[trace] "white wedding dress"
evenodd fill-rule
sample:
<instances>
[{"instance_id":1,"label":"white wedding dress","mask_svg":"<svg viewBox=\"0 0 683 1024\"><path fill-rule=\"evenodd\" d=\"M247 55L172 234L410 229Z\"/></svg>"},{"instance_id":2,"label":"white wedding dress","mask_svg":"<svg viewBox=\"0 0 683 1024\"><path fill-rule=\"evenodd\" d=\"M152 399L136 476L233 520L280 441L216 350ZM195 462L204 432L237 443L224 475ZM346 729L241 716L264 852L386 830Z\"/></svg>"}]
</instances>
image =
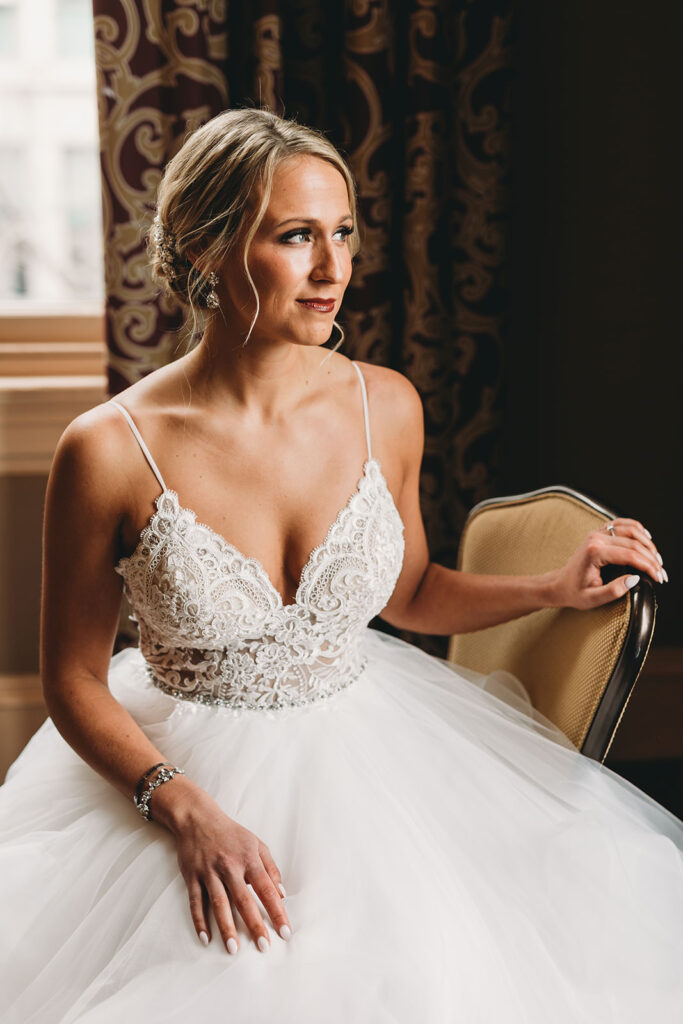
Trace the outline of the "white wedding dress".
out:
<instances>
[{"instance_id":1,"label":"white wedding dress","mask_svg":"<svg viewBox=\"0 0 683 1024\"><path fill-rule=\"evenodd\" d=\"M662 807L607 769L583 757L517 699L503 700L507 676L480 678L366 627L391 596L403 559L403 527L377 460L372 457L364 382L359 367L369 453L357 489L306 563L294 603L285 604L262 567L201 523L165 485L131 418L123 410L162 489L134 554L117 565L140 627L140 648L116 654L111 663L110 688L161 752L268 845L282 873L293 937L284 943L271 928L271 950L259 953L236 913L241 947L236 957L226 954L216 926L208 948L196 939L170 833L143 820L135 808L79 758L47 719L12 767L0 792L0 1020L5 1024L266 1024L642 1024L683 1022L683 825Z\"/></svg>"}]
</instances>

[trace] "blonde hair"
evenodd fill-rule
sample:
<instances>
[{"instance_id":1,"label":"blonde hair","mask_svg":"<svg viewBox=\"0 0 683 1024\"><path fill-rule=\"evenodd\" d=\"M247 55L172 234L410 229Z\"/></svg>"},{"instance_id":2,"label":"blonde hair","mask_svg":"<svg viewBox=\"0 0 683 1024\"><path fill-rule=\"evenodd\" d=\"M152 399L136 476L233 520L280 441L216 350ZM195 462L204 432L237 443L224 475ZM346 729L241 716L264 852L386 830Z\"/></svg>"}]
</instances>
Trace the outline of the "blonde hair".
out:
<instances>
[{"instance_id":1,"label":"blonde hair","mask_svg":"<svg viewBox=\"0 0 683 1024\"><path fill-rule=\"evenodd\" d=\"M239 109L221 113L196 130L167 165L158 189L156 218L148 242L153 275L191 310L195 331L207 315L208 275L224 261L240 242L244 243L243 257L245 273L255 297L256 309L245 343L251 334L259 312L259 297L247 264L250 245L268 207L275 169L288 160L301 155L315 156L332 164L345 178L354 228L348 239L352 256L359 250L355 186L350 170L337 150L320 132L262 109Z\"/></svg>"}]
</instances>

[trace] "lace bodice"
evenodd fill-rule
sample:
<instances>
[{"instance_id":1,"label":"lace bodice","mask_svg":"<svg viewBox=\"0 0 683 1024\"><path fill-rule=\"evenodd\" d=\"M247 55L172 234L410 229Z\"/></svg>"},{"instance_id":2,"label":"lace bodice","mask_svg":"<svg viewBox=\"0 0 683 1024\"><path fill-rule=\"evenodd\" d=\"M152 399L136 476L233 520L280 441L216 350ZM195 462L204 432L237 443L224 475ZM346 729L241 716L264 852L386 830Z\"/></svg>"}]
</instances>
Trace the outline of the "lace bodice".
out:
<instances>
[{"instance_id":1,"label":"lace bodice","mask_svg":"<svg viewBox=\"0 0 683 1024\"><path fill-rule=\"evenodd\" d=\"M280 708L325 699L356 680L363 668L360 638L370 619L380 612L392 594L403 560L403 526L378 462L371 454L366 388L360 369L353 363L360 380L369 455L356 489L333 523L322 543L308 556L293 603L285 604L260 562L246 556L209 527L197 522L194 512L180 505L177 493L167 488L129 413L118 403L161 485L155 512L141 534L135 551L116 565L140 629L140 647L153 683L174 697L206 704L238 708Z\"/></svg>"}]
</instances>

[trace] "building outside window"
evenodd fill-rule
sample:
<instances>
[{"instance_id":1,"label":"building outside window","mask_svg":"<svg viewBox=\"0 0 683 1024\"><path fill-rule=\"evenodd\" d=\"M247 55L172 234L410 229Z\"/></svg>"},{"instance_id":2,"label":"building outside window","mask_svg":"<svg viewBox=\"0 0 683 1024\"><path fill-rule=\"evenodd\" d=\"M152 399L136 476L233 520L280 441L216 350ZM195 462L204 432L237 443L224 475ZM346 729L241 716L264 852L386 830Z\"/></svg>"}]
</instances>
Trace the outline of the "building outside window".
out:
<instances>
[{"instance_id":1,"label":"building outside window","mask_svg":"<svg viewBox=\"0 0 683 1024\"><path fill-rule=\"evenodd\" d=\"M15 52L17 44L17 5L16 0L4 0L0 5L0 59L4 59Z\"/></svg>"},{"instance_id":2,"label":"building outside window","mask_svg":"<svg viewBox=\"0 0 683 1024\"><path fill-rule=\"evenodd\" d=\"M0 0L0 316L7 307L38 311L45 307L71 312L102 307L103 297L101 213L92 9L90 0Z\"/></svg>"},{"instance_id":3,"label":"building outside window","mask_svg":"<svg viewBox=\"0 0 683 1024\"><path fill-rule=\"evenodd\" d=\"M9 506L14 508L19 478L33 476L42 488L58 439L70 420L105 398L104 296L99 156L92 0L0 0L0 513L4 494ZM0 586L0 605L18 582L0 565L0 579L6 578L6 590ZM9 550L14 540L0 532L0 550ZM2 670L0 664L0 712L2 708ZM31 584L39 593L38 573Z\"/></svg>"}]
</instances>

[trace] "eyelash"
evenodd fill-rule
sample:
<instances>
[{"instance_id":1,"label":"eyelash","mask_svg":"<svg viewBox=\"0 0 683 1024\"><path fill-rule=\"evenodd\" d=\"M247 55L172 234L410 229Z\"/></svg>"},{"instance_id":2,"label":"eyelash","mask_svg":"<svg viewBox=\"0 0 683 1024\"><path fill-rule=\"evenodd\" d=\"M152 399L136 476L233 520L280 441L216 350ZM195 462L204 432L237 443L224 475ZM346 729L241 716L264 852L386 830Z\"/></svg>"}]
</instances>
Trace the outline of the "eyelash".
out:
<instances>
[{"instance_id":1,"label":"eyelash","mask_svg":"<svg viewBox=\"0 0 683 1024\"><path fill-rule=\"evenodd\" d=\"M310 237L311 233L311 228L305 228L303 229L297 229L282 236L281 241L287 243L298 236L302 236L306 238ZM342 226L334 233L337 234L342 233L344 240L353 233L353 228L348 226Z\"/></svg>"}]
</instances>

